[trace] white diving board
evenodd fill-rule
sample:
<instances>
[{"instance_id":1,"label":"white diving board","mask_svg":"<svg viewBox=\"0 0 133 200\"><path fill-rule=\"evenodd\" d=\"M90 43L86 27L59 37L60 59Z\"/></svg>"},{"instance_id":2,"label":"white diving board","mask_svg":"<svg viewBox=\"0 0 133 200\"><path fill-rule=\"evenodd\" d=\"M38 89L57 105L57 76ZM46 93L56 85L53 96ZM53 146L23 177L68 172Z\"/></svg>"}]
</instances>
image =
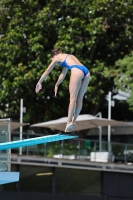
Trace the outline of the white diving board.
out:
<instances>
[{"instance_id":1,"label":"white diving board","mask_svg":"<svg viewBox=\"0 0 133 200\"><path fill-rule=\"evenodd\" d=\"M15 182L18 182L19 180L19 172L0 172L0 185L3 184Z\"/></svg>"},{"instance_id":2,"label":"white diving board","mask_svg":"<svg viewBox=\"0 0 133 200\"><path fill-rule=\"evenodd\" d=\"M22 147L26 146L30 146L38 144L53 142L63 140L69 139L78 138L78 136L74 136L69 134L54 134L56 135L52 135L46 136L38 137L30 139L21 140L15 141L10 142L0 143L0 150L5 150L9 149Z\"/></svg>"}]
</instances>

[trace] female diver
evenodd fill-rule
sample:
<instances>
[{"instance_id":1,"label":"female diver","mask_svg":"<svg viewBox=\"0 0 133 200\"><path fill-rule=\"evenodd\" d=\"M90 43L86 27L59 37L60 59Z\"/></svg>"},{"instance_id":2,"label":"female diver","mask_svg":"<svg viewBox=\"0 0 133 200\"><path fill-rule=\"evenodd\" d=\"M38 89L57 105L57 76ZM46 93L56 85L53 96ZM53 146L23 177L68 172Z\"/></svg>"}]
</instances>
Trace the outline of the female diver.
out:
<instances>
[{"instance_id":1,"label":"female diver","mask_svg":"<svg viewBox=\"0 0 133 200\"><path fill-rule=\"evenodd\" d=\"M89 84L90 74L89 70L77 59L74 55L62 53L61 49L59 48L55 48L57 49L52 50L51 55L51 60L52 60L48 67L42 75L36 86L36 88L35 90L37 94L42 88L42 82L55 66L59 63L63 68L58 80L55 85L54 91L56 97L59 84L63 81L66 75L68 70L71 70L71 75L69 85L70 100L69 104L68 113L68 118L66 126L65 132L69 132L73 130L75 123L76 120L79 115L82 108L83 98L84 95L86 91L88 84Z\"/></svg>"}]
</instances>

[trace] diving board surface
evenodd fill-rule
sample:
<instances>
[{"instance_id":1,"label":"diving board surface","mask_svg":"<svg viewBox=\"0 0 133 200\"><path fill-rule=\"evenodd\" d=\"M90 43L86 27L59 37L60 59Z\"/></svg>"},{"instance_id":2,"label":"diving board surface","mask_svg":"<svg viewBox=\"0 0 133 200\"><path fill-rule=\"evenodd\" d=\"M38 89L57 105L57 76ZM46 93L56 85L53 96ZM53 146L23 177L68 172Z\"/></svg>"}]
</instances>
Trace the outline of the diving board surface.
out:
<instances>
[{"instance_id":1,"label":"diving board surface","mask_svg":"<svg viewBox=\"0 0 133 200\"><path fill-rule=\"evenodd\" d=\"M14 182L20 181L19 180L19 172L0 172L0 185L3 184Z\"/></svg>"},{"instance_id":2,"label":"diving board surface","mask_svg":"<svg viewBox=\"0 0 133 200\"><path fill-rule=\"evenodd\" d=\"M78 136L74 136L66 134L54 134L56 135L52 135L46 136L38 137L30 139L21 140L15 141L10 142L0 143L0 150L4 150L9 149L22 147L26 146L30 146L38 144L53 142L63 140L69 139L78 138Z\"/></svg>"}]
</instances>

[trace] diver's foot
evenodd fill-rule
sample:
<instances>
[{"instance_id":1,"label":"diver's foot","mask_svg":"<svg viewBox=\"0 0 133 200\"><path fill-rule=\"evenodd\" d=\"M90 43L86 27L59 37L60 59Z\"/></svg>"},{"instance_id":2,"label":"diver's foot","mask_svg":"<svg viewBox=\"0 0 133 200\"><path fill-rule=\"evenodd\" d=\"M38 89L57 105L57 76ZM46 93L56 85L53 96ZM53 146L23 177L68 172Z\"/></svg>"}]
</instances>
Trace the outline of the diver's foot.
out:
<instances>
[{"instance_id":1,"label":"diver's foot","mask_svg":"<svg viewBox=\"0 0 133 200\"><path fill-rule=\"evenodd\" d=\"M65 132L71 132L73 129L75 125L73 122L67 122L67 123L66 127Z\"/></svg>"}]
</instances>

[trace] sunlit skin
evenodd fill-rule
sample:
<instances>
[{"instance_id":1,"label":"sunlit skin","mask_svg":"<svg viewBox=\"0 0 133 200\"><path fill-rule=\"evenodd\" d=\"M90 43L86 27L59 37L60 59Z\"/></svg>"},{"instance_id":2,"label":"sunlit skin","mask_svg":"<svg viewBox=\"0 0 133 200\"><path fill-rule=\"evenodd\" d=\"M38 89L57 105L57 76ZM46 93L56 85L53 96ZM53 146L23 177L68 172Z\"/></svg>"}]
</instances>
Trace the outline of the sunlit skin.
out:
<instances>
[{"instance_id":1,"label":"sunlit skin","mask_svg":"<svg viewBox=\"0 0 133 200\"><path fill-rule=\"evenodd\" d=\"M84 78L84 74L80 69L74 68L71 69L71 74L70 78L69 87L70 99L68 111L68 118L66 128L67 131L64 132L67 132L72 131L73 128L76 120L79 115L82 108L83 100L84 95L88 86L90 77L90 73L88 71L88 73ZM46 77L56 65L64 61L67 55L68 54L60 53L51 58L51 60L52 60L48 67L42 75L36 86L36 88L35 90L37 94L42 88L42 83L43 81ZM64 79L67 73L68 69L67 67L63 67L62 71L55 85L54 92L56 97L57 94L58 88L58 87ZM75 56L71 55L69 55L66 61L68 65L83 65ZM69 128L70 126L70 130Z\"/></svg>"}]
</instances>

